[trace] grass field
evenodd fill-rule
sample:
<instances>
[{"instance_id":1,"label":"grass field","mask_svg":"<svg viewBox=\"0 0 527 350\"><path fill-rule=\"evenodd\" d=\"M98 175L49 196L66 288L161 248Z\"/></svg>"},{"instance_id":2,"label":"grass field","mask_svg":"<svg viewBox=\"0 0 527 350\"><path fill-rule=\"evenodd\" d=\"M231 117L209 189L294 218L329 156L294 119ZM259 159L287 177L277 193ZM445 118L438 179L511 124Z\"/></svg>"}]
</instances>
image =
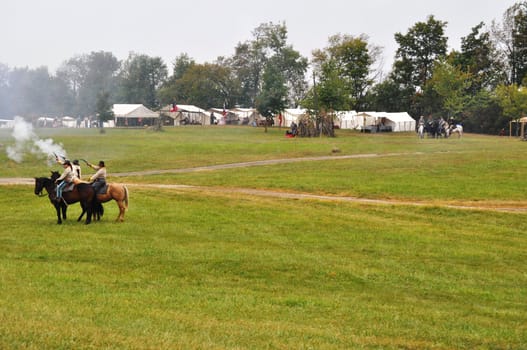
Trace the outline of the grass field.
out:
<instances>
[{"instance_id":1,"label":"grass field","mask_svg":"<svg viewBox=\"0 0 527 350\"><path fill-rule=\"evenodd\" d=\"M527 208L522 181L527 168L526 144L517 139L472 135L459 139L419 140L412 134L363 134L340 130L337 138L284 139L283 130L254 128L181 127L158 133L142 130L112 129L101 135L95 130L38 130L39 136L61 142L71 158L104 159L111 173L164 169L190 169L182 172L157 175L116 177L110 179L129 184L131 197L125 223L112 222L118 212L114 203L106 203L104 220L88 226L75 222L80 207L70 207L68 221L58 226L49 200L35 196L31 185L0 186L1 229L0 234L0 349L469 349L527 349L527 225L524 212L454 209L444 204L472 203L488 207ZM36 156L29 156L21 163L11 162L2 150L0 177L42 177L55 167ZM248 195L237 188L393 200L394 205ZM193 167L262 160L326 156L334 159L191 172ZM148 188L147 184L178 184L199 186L195 188ZM8 131L0 130L0 142L5 149L11 142ZM426 205L399 205L397 201L416 202Z\"/></svg>"}]
</instances>

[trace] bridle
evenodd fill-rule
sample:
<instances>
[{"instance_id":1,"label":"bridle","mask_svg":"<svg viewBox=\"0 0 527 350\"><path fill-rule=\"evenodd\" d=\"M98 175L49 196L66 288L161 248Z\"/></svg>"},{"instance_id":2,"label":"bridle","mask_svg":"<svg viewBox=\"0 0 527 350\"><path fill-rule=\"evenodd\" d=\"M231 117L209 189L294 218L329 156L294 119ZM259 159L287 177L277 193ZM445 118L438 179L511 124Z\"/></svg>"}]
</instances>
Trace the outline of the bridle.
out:
<instances>
[{"instance_id":1,"label":"bridle","mask_svg":"<svg viewBox=\"0 0 527 350\"><path fill-rule=\"evenodd\" d=\"M43 193L43 191L45 188L47 192L47 190L46 186L43 184L44 178L39 178L36 180L39 184L39 189L38 193L36 193L38 197L43 197L47 195ZM49 196L49 193L48 194Z\"/></svg>"}]
</instances>

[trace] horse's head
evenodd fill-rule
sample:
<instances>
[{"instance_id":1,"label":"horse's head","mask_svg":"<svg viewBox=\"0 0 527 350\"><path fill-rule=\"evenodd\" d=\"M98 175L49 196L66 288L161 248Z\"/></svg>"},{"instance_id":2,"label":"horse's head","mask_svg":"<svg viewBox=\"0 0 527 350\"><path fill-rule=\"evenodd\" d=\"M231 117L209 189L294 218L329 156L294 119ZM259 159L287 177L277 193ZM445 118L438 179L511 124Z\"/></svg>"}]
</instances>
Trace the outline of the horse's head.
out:
<instances>
[{"instance_id":1,"label":"horse's head","mask_svg":"<svg viewBox=\"0 0 527 350\"><path fill-rule=\"evenodd\" d=\"M45 187L45 180L49 180L49 179L42 177L38 177L40 178L35 177L35 186L34 191L35 195L41 196L42 194L42 192Z\"/></svg>"},{"instance_id":2,"label":"horse's head","mask_svg":"<svg viewBox=\"0 0 527 350\"><path fill-rule=\"evenodd\" d=\"M60 175L57 171L52 171L51 174L51 178L43 177L41 177L35 178L35 184L34 193L40 196L44 195L42 193L45 188L48 193L48 194L53 192L54 187L54 183L57 178L61 176Z\"/></svg>"}]
</instances>

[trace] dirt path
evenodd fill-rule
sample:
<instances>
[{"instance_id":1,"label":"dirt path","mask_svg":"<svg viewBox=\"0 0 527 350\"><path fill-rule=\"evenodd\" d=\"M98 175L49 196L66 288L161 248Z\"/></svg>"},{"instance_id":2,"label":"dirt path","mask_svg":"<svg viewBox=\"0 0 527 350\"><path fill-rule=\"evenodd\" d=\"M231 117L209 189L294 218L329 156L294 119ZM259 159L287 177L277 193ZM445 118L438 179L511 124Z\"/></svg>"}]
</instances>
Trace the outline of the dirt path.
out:
<instances>
[{"instance_id":1,"label":"dirt path","mask_svg":"<svg viewBox=\"0 0 527 350\"><path fill-rule=\"evenodd\" d=\"M430 202L414 201L373 199L343 196L334 196L264 190L241 188L224 188L204 186L151 184L137 184L124 182L127 186L141 188L174 189L186 191L217 193L236 193L254 196L259 196L283 198L351 202L384 205L429 206L470 210L485 210L520 213L527 212L527 204L521 203L483 202L479 201L475 203L469 202L454 202L436 201ZM329 156L266 160L215 165L181 169L151 170L132 172L112 173L112 177L142 176L173 173L183 173L256 166L291 163L292 162L333 160L361 158L384 157L406 155L418 155L424 153L416 152L414 153L365 154L338 156ZM34 178L0 178L0 185L34 185Z\"/></svg>"},{"instance_id":2,"label":"dirt path","mask_svg":"<svg viewBox=\"0 0 527 350\"><path fill-rule=\"evenodd\" d=\"M421 152L415 152L413 153L397 153L377 154L373 153L371 154L362 154L338 156L328 156L306 157L282 159L275 159L255 161L225 164L213 165L198 167L178 169L152 170L132 172L112 173L112 176L122 177L129 176L138 176L155 175L173 173L184 173L204 171L227 169L236 168L269 165L293 163L299 162L314 161L336 160L351 159L400 156L403 155L410 155L412 156L425 154Z\"/></svg>"}]
</instances>

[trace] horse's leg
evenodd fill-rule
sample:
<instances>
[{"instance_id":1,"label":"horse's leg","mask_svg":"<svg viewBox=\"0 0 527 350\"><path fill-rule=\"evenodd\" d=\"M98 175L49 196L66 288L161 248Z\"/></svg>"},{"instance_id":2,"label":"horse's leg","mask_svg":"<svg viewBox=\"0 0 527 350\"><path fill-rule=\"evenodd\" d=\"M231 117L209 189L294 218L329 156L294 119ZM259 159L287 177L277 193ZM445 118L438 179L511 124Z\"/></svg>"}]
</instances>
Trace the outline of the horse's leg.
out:
<instances>
[{"instance_id":1,"label":"horse's leg","mask_svg":"<svg viewBox=\"0 0 527 350\"><path fill-rule=\"evenodd\" d=\"M56 210L57 216L57 224L62 224L61 211L60 205L57 203L55 203L54 206Z\"/></svg>"},{"instance_id":2,"label":"horse's leg","mask_svg":"<svg viewBox=\"0 0 527 350\"><path fill-rule=\"evenodd\" d=\"M95 221L100 221L101 217L101 203L97 200L92 203L92 220Z\"/></svg>"},{"instance_id":3,"label":"horse's leg","mask_svg":"<svg viewBox=\"0 0 527 350\"><path fill-rule=\"evenodd\" d=\"M87 212L85 224L87 225L91 223L92 217L92 207L93 203L91 202L89 203L87 202L82 205L84 209L85 207Z\"/></svg>"},{"instance_id":4,"label":"horse's leg","mask_svg":"<svg viewBox=\"0 0 527 350\"><path fill-rule=\"evenodd\" d=\"M117 219L116 217L116 221L123 222L124 220L124 215L126 208L125 204L124 206L124 201L122 200L115 199L119 209L119 213Z\"/></svg>"},{"instance_id":5,"label":"horse's leg","mask_svg":"<svg viewBox=\"0 0 527 350\"><path fill-rule=\"evenodd\" d=\"M81 213L77 220L77 222L79 222L83 219L82 218L86 212L86 210L82 202L81 204L82 211Z\"/></svg>"},{"instance_id":6,"label":"horse's leg","mask_svg":"<svg viewBox=\"0 0 527 350\"><path fill-rule=\"evenodd\" d=\"M62 217L65 221L67 218L67 214L66 216L67 210L67 205L62 201L60 205L62 213Z\"/></svg>"},{"instance_id":7,"label":"horse's leg","mask_svg":"<svg viewBox=\"0 0 527 350\"><path fill-rule=\"evenodd\" d=\"M122 199L118 201L119 211L120 209L119 217L121 222L125 221L124 220L125 211L126 211L128 207L129 195L128 190L126 186L122 186L123 195L122 193L123 198Z\"/></svg>"}]
</instances>

